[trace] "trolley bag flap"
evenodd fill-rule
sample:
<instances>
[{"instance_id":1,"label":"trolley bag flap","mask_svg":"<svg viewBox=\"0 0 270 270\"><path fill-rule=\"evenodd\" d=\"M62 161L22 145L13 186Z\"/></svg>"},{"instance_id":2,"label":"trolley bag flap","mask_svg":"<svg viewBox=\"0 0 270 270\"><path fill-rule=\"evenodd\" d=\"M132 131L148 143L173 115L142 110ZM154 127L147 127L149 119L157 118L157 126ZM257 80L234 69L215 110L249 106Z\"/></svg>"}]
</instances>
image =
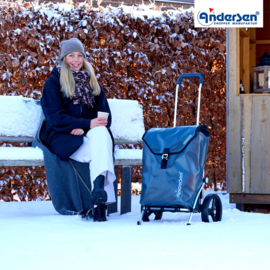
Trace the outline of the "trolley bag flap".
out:
<instances>
[{"instance_id":1,"label":"trolley bag flap","mask_svg":"<svg viewBox=\"0 0 270 270\"><path fill-rule=\"evenodd\" d=\"M143 149L142 190L140 204L148 206L159 206L192 208L196 195L202 183L203 171L206 158L209 140L209 133L206 125L200 126L184 126L169 128L153 128L146 131L143 137L144 144Z\"/></svg>"},{"instance_id":2,"label":"trolley bag flap","mask_svg":"<svg viewBox=\"0 0 270 270\"><path fill-rule=\"evenodd\" d=\"M170 154L176 154L182 152L196 135L198 132L202 132L205 136L209 137L209 132L205 124L200 126L181 126L170 128L151 128L145 132L142 138L144 142L148 147L152 153L156 155L160 155L164 154L164 149L169 149Z\"/></svg>"}]
</instances>

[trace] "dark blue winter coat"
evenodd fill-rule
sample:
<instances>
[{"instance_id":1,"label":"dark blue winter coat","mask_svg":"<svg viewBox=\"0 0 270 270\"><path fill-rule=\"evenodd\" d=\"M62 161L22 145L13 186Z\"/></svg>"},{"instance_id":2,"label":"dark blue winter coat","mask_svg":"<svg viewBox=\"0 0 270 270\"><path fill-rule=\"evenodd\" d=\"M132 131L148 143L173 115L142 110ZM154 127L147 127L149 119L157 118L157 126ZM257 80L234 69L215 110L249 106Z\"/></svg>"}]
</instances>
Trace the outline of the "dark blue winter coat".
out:
<instances>
[{"instance_id":1,"label":"dark blue winter coat","mask_svg":"<svg viewBox=\"0 0 270 270\"><path fill-rule=\"evenodd\" d=\"M97 118L97 112L101 111L109 113L107 128L109 129L111 122L111 114L104 90L101 87L101 92L99 96L95 96L94 108L90 109L80 104L74 104L72 100L64 96L63 92L60 91L61 88L60 83L60 75L56 67L52 71L43 88L43 95L41 99L41 105L46 121L44 122L40 131L39 137L43 144L48 147L49 150L57 155L61 160L66 160L83 144L83 135L80 136L69 134L74 129L80 128L85 130L84 136L90 129L90 123L92 119Z\"/></svg>"}]
</instances>

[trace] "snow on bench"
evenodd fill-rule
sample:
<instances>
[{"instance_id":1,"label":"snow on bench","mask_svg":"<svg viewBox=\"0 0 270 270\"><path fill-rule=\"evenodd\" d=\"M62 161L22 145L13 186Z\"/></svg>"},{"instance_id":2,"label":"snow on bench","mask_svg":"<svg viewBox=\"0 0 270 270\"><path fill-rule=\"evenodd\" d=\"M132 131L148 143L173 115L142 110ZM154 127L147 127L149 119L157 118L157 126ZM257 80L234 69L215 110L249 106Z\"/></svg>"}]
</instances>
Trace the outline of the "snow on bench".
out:
<instances>
[{"instance_id":1,"label":"snow on bench","mask_svg":"<svg viewBox=\"0 0 270 270\"><path fill-rule=\"evenodd\" d=\"M36 148L30 147L0 147L0 166L44 166L43 151L37 147ZM135 165L142 165L142 149L115 149L115 165L122 165L126 166Z\"/></svg>"},{"instance_id":2,"label":"snow on bench","mask_svg":"<svg viewBox=\"0 0 270 270\"><path fill-rule=\"evenodd\" d=\"M39 106L39 102L30 98L25 98L21 96L0 96L0 141L11 142L32 142L40 123L44 117L42 111L41 106ZM141 106L138 101L130 100L126 100L108 99L112 114L112 122L111 129L117 144L130 143L141 143L141 139L144 132L143 114Z\"/></svg>"}]
</instances>

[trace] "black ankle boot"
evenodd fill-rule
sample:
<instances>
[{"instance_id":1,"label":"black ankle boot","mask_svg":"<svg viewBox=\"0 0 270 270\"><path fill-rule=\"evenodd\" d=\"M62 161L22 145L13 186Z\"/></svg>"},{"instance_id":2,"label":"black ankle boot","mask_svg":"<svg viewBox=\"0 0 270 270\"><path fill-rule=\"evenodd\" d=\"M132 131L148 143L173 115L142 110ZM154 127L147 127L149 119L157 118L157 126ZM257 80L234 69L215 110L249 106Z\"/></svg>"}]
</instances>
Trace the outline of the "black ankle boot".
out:
<instances>
[{"instance_id":1,"label":"black ankle boot","mask_svg":"<svg viewBox=\"0 0 270 270\"><path fill-rule=\"evenodd\" d=\"M107 206L104 204L97 206L94 211L94 215L93 220L95 221L102 222L107 221L106 216L106 212Z\"/></svg>"},{"instance_id":2,"label":"black ankle boot","mask_svg":"<svg viewBox=\"0 0 270 270\"><path fill-rule=\"evenodd\" d=\"M107 200L107 194L105 190L104 189L104 185L105 177L103 175L99 175L94 182L94 188L92 192L92 201L94 205L99 205L104 204Z\"/></svg>"}]
</instances>

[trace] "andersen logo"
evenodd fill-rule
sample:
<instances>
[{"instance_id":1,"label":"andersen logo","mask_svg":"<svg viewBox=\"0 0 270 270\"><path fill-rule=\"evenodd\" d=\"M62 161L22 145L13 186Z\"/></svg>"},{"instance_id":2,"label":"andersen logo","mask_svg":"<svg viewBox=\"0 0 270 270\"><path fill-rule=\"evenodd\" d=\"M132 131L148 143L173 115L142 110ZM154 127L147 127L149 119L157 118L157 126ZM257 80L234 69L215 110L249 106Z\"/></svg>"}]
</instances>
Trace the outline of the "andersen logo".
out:
<instances>
[{"instance_id":1,"label":"andersen logo","mask_svg":"<svg viewBox=\"0 0 270 270\"><path fill-rule=\"evenodd\" d=\"M258 11L253 14L244 14L242 15L238 13L234 14L226 14L222 13L218 14L215 14L214 9L210 8L209 9L209 13L203 12L198 12L197 19L200 25L205 26L224 25L225 27L229 25L257 25L258 17L261 14Z\"/></svg>"}]
</instances>

